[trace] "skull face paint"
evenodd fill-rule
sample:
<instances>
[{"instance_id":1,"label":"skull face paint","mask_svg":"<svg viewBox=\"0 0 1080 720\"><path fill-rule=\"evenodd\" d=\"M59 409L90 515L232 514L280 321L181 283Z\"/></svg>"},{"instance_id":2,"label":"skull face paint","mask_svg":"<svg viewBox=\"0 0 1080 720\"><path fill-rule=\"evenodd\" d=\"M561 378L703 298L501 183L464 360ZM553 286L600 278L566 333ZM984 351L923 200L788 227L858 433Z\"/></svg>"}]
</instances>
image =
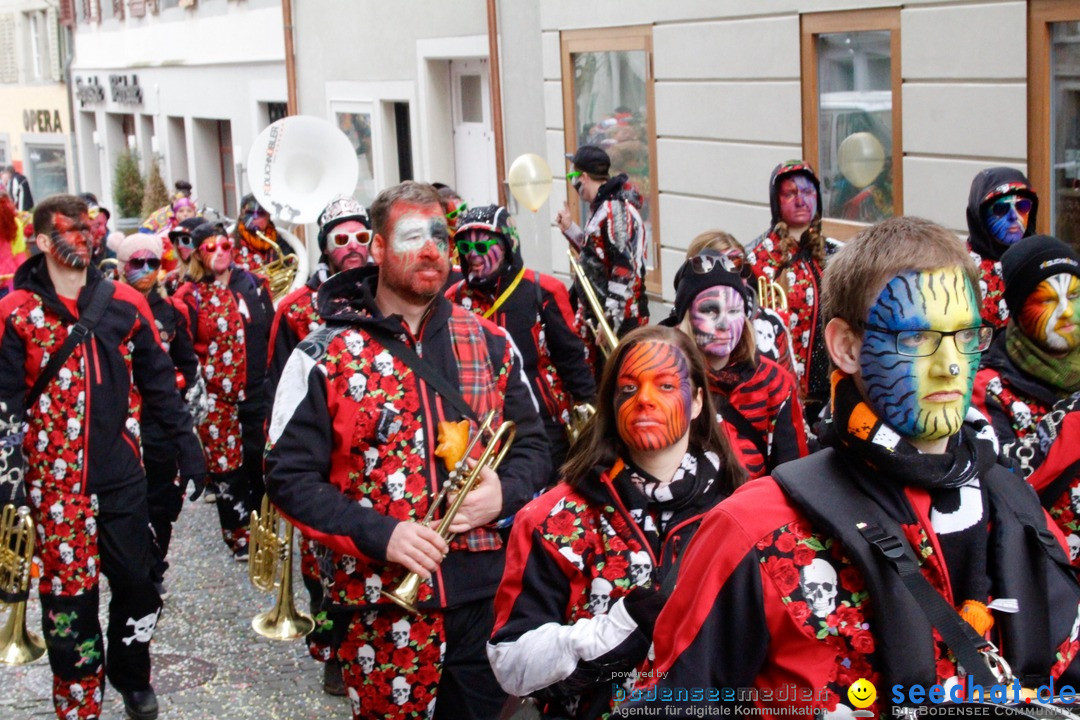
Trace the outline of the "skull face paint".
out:
<instances>
[{"instance_id":1,"label":"skull face paint","mask_svg":"<svg viewBox=\"0 0 1080 720\"><path fill-rule=\"evenodd\" d=\"M866 328L859 360L861 377L869 404L885 422L902 435L923 440L936 440L950 436L959 430L969 404L980 354L960 354L954 337L942 337L936 352L926 357L912 357L898 353L896 332L908 330L930 330L949 332L982 325L974 290L961 268L946 268L924 272L906 271L889 281L870 309L867 324L890 332ZM960 373L953 375L950 366L956 364Z\"/></svg>"},{"instance_id":2,"label":"skull face paint","mask_svg":"<svg viewBox=\"0 0 1080 720\"><path fill-rule=\"evenodd\" d=\"M52 220L54 229L50 235L49 253L59 264L78 270L85 269L89 265L92 252L92 237L89 217L85 213L74 219L59 213L53 213Z\"/></svg>"},{"instance_id":3,"label":"skull face paint","mask_svg":"<svg viewBox=\"0 0 1080 720\"><path fill-rule=\"evenodd\" d=\"M1020 329L1038 345L1052 352L1065 352L1080 347L1080 277L1067 273L1059 273L1040 282L1025 301L1017 319Z\"/></svg>"},{"instance_id":4,"label":"skull face paint","mask_svg":"<svg viewBox=\"0 0 1080 720\"><path fill-rule=\"evenodd\" d=\"M1007 245L1011 245L1023 238L1027 228L1031 206L1031 199L1015 194L1009 194L997 198L984 206L982 211L984 223L994 238Z\"/></svg>"},{"instance_id":5,"label":"skull face paint","mask_svg":"<svg viewBox=\"0 0 1080 720\"><path fill-rule=\"evenodd\" d=\"M462 235L455 236L455 241L467 241L472 243L472 249L460 258L463 267L468 273L468 280L472 283L485 281L490 279L502 268L506 253L502 242L494 235L479 229L469 229ZM482 248L486 248L484 253L479 252Z\"/></svg>"},{"instance_id":6,"label":"skull face paint","mask_svg":"<svg viewBox=\"0 0 1080 720\"><path fill-rule=\"evenodd\" d=\"M155 255L150 250L139 250L134 253L129 261L125 263L123 271L125 281L141 293L147 293L154 285L158 276L158 269L150 267L144 263L140 263L139 267L135 267L130 260L137 260L156 259Z\"/></svg>"},{"instance_id":7,"label":"skull face paint","mask_svg":"<svg viewBox=\"0 0 1080 720\"><path fill-rule=\"evenodd\" d=\"M818 193L812 181L803 174L796 174L781 180L778 190L780 217L790 227L803 227L810 224L817 212L818 200Z\"/></svg>"},{"instance_id":8,"label":"skull face paint","mask_svg":"<svg viewBox=\"0 0 1080 720\"><path fill-rule=\"evenodd\" d=\"M444 284L449 273L449 236L445 217L440 205L422 206L399 203L392 209L389 236L384 238L385 250L380 266L379 281L410 302L426 304L437 296Z\"/></svg>"},{"instance_id":9,"label":"skull face paint","mask_svg":"<svg viewBox=\"0 0 1080 720\"><path fill-rule=\"evenodd\" d=\"M640 451L654 451L670 447L687 433L693 408L693 395L687 359L678 348L663 342L649 341L632 346L624 355L617 378L615 399L616 425L620 437L629 448Z\"/></svg>"},{"instance_id":10,"label":"skull face paint","mask_svg":"<svg viewBox=\"0 0 1080 720\"><path fill-rule=\"evenodd\" d=\"M690 319L694 332L695 341L704 354L712 358L727 358L741 339L745 326L746 318L743 299L734 288L727 286L714 286L699 293L692 302L689 312Z\"/></svg>"}]
</instances>

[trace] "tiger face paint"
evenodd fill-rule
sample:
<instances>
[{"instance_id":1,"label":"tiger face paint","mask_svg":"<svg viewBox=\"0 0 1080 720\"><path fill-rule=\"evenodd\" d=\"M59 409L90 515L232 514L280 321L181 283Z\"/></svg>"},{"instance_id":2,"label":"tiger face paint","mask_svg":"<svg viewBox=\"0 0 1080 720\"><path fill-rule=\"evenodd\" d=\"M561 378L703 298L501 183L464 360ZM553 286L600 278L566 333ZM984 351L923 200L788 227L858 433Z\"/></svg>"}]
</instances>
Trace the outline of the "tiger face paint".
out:
<instances>
[{"instance_id":1,"label":"tiger face paint","mask_svg":"<svg viewBox=\"0 0 1080 720\"><path fill-rule=\"evenodd\" d=\"M692 302L689 313L695 341L704 354L710 357L725 358L729 356L741 339L746 322L745 305L742 297L734 288L727 286L714 286L699 293Z\"/></svg>"},{"instance_id":2,"label":"tiger face paint","mask_svg":"<svg viewBox=\"0 0 1080 720\"><path fill-rule=\"evenodd\" d=\"M1006 245L1011 245L1024 237L1033 203L1031 199L1014 193L1002 196L987 204L983 210L983 220L992 236Z\"/></svg>"},{"instance_id":3,"label":"tiger face paint","mask_svg":"<svg viewBox=\"0 0 1080 720\"><path fill-rule=\"evenodd\" d=\"M1080 346L1080 280L1077 276L1067 273L1059 273L1040 282L1024 302L1017 321L1021 330L1038 345L1051 352L1067 352Z\"/></svg>"},{"instance_id":4,"label":"tiger face paint","mask_svg":"<svg viewBox=\"0 0 1080 720\"><path fill-rule=\"evenodd\" d=\"M615 398L616 427L620 437L631 450L642 451L662 450L674 444L688 432L690 421L694 413L693 393L688 361L677 347L664 342L651 341L640 343L629 349L624 356L618 373Z\"/></svg>"},{"instance_id":5,"label":"tiger face paint","mask_svg":"<svg viewBox=\"0 0 1080 720\"><path fill-rule=\"evenodd\" d=\"M88 214L83 214L78 218L71 218L58 212L52 215L53 230L50 235L51 242L48 249L49 254L60 264L78 270L86 269L90 263L92 252L92 235L91 222Z\"/></svg>"},{"instance_id":6,"label":"tiger face paint","mask_svg":"<svg viewBox=\"0 0 1080 720\"><path fill-rule=\"evenodd\" d=\"M973 288L961 268L945 268L926 272L909 271L898 275L888 282L870 309L859 359L861 384L869 404L882 419L902 435L922 440L935 440L951 436L959 430L969 405L975 375L981 354L961 354L954 336L943 336L936 350L930 355L916 357L899 352L897 332L927 330L950 332L981 325L979 308Z\"/></svg>"}]
</instances>

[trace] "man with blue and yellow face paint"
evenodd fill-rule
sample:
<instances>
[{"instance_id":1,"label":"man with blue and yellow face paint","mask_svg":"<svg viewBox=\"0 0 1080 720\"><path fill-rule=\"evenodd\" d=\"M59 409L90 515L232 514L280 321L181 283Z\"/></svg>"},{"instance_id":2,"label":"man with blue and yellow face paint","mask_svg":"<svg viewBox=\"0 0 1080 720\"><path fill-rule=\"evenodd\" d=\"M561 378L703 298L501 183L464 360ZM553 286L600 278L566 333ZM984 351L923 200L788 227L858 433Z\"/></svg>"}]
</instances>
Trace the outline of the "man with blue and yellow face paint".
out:
<instances>
[{"instance_id":1,"label":"man with blue and yellow face paint","mask_svg":"<svg viewBox=\"0 0 1080 720\"><path fill-rule=\"evenodd\" d=\"M659 698L667 687L757 688L756 705L851 714L851 687L890 688L873 698L855 693L876 716L915 701L894 687L935 686L953 702L970 699L960 663L973 682L986 686L1013 680L995 673L984 650L993 642L1021 681L1079 682L1080 583L1067 566L1067 545L1021 478L999 465L987 422L966 424L979 357L990 346L994 332L981 321L977 270L962 243L944 227L916 218L893 218L866 229L831 258L824 277L825 342L834 367L829 405L821 436L824 450L777 467L772 475L747 484L708 515L682 561L676 588L657 621L654 637ZM963 640L953 640L927 612L944 611ZM795 690L782 695L776 690L793 683Z\"/></svg>"}]
</instances>

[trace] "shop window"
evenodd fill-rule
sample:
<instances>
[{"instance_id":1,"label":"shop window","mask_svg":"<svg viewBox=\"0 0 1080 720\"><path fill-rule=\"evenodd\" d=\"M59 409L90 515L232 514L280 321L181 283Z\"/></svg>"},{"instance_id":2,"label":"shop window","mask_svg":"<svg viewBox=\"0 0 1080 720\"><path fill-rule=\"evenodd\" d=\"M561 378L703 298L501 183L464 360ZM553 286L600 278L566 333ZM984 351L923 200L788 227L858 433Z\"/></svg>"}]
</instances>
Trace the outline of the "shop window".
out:
<instances>
[{"instance_id":1,"label":"shop window","mask_svg":"<svg viewBox=\"0 0 1080 720\"><path fill-rule=\"evenodd\" d=\"M27 176L30 182L32 191L35 197L46 197L56 194L69 193L67 171L66 153L64 145L42 145L26 143L25 148Z\"/></svg>"},{"instance_id":2,"label":"shop window","mask_svg":"<svg viewBox=\"0 0 1080 720\"><path fill-rule=\"evenodd\" d=\"M803 138L803 157L815 168L821 181L825 232L842 240L853 235L864 225L902 214L901 75L899 9L874 10L801 15L801 39Z\"/></svg>"},{"instance_id":3,"label":"shop window","mask_svg":"<svg viewBox=\"0 0 1080 720\"><path fill-rule=\"evenodd\" d=\"M1047 232L1080 249L1080 5L1036 0L1029 5L1029 120L1029 162L1030 178L1040 197L1039 231Z\"/></svg>"},{"instance_id":4,"label":"shop window","mask_svg":"<svg viewBox=\"0 0 1080 720\"><path fill-rule=\"evenodd\" d=\"M659 219L656 174L656 147L655 112L652 72L652 36L650 27L629 27L606 30L565 31L561 35L562 68L566 153L572 153L582 144L595 144L604 148L612 158L611 174L626 173L643 198L641 212L647 235L647 290L661 294ZM568 181L567 193L572 212L584 219L587 210ZM560 176L562 168L552 168Z\"/></svg>"}]
</instances>

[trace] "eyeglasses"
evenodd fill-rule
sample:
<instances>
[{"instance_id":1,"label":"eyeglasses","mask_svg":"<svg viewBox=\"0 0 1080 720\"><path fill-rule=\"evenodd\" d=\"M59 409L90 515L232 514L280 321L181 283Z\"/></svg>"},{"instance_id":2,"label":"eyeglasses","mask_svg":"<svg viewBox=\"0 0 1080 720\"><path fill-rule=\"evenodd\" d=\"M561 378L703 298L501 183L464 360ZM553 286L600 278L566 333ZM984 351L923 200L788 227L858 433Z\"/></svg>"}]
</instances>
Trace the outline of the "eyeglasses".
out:
<instances>
[{"instance_id":1,"label":"eyeglasses","mask_svg":"<svg viewBox=\"0 0 1080 720\"><path fill-rule=\"evenodd\" d=\"M474 251L479 255L485 255L491 247L499 242L497 238L488 238L477 240L468 240L464 239L455 241L457 248L460 255L466 255Z\"/></svg>"},{"instance_id":2,"label":"eyeglasses","mask_svg":"<svg viewBox=\"0 0 1080 720\"><path fill-rule=\"evenodd\" d=\"M335 248L345 248L350 242L354 241L363 246L368 245L371 238L369 231L364 230L350 233L341 232L331 236L331 242Z\"/></svg>"},{"instance_id":3,"label":"eyeglasses","mask_svg":"<svg viewBox=\"0 0 1080 720\"><path fill-rule=\"evenodd\" d=\"M900 331L887 329L864 323L858 323L865 329L894 336L896 345L895 350L898 354L911 357L925 357L933 355L938 349L944 337L952 336L958 351L963 354L972 355L986 351L991 345L993 338L993 330L991 326L982 325L950 332L931 330L906 330Z\"/></svg>"},{"instance_id":4,"label":"eyeglasses","mask_svg":"<svg viewBox=\"0 0 1080 720\"><path fill-rule=\"evenodd\" d=\"M151 270L156 270L160 268L161 264L161 260L157 258L132 258L127 261L131 268L139 271L145 267Z\"/></svg>"},{"instance_id":5,"label":"eyeglasses","mask_svg":"<svg viewBox=\"0 0 1080 720\"><path fill-rule=\"evenodd\" d=\"M232 249L232 243L229 239L216 240L218 241L212 240L204 243L200 246L200 250L204 250L209 253L213 253L220 249L224 251L228 251Z\"/></svg>"},{"instance_id":6,"label":"eyeglasses","mask_svg":"<svg viewBox=\"0 0 1080 720\"><path fill-rule=\"evenodd\" d=\"M1029 213L1033 205L1032 199L1013 196L996 200L991 207L992 214L996 217L1004 217L1009 214L1011 208L1015 207L1018 214L1024 215Z\"/></svg>"},{"instance_id":7,"label":"eyeglasses","mask_svg":"<svg viewBox=\"0 0 1080 720\"><path fill-rule=\"evenodd\" d=\"M584 173L580 171L567 172L565 178L570 181L575 190L580 190L583 181L581 179Z\"/></svg>"},{"instance_id":8,"label":"eyeglasses","mask_svg":"<svg viewBox=\"0 0 1080 720\"><path fill-rule=\"evenodd\" d=\"M467 211L468 207L467 202L463 202L452 210L446 213L446 218L451 221L462 215Z\"/></svg>"},{"instance_id":9,"label":"eyeglasses","mask_svg":"<svg viewBox=\"0 0 1080 720\"><path fill-rule=\"evenodd\" d=\"M690 266L695 274L706 274L710 272L718 265L728 272L737 273L738 267L729 256L707 252L694 256L688 260Z\"/></svg>"}]
</instances>

